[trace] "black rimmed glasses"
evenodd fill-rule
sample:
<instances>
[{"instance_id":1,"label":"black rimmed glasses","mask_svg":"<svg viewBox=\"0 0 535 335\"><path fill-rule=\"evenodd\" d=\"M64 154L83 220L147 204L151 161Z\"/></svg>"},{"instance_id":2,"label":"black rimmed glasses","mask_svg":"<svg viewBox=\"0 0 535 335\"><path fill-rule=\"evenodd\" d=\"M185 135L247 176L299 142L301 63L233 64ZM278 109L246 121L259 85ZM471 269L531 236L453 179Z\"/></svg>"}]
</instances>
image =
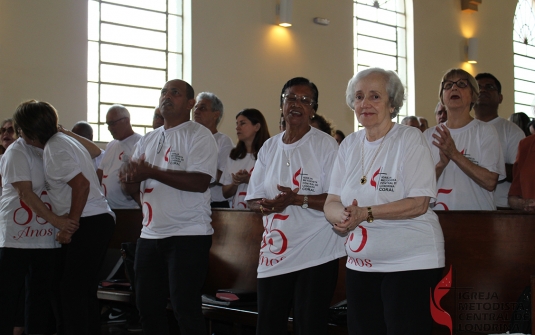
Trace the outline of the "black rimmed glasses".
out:
<instances>
[{"instance_id":1,"label":"black rimmed glasses","mask_svg":"<svg viewBox=\"0 0 535 335\"><path fill-rule=\"evenodd\" d=\"M285 102L296 103L303 105L313 106L316 102L312 99L309 97L305 96L301 96L291 93L287 94L283 94L282 97Z\"/></svg>"},{"instance_id":2,"label":"black rimmed glasses","mask_svg":"<svg viewBox=\"0 0 535 335\"><path fill-rule=\"evenodd\" d=\"M7 133L12 134L14 134L14 128L11 126L7 128L2 127L1 129L0 127L0 135L2 135L7 132Z\"/></svg>"},{"instance_id":3,"label":"black rimmed glasses","mask_svg":"<svg viewBox=\"0 0 535 335\"><path fill-rule=\"evenodd\" d=\"M107 122L106 123L107 125L111 127L111 126L115 126L116 124L122 120L127 118L128 117L123 117L116 120Z\"/></svg>"},{"instance_id":4,"label":"black rimmed glasses","mask_svg":"<svg viewBox=\"0 0 535 335\"><path fill-rule=\"evenodd\" d=\"M483 85L478 85L480 90L483 89L485 89L487 91L496 91L498 90L497 86L496 86L492 84L485 84Z\"/></svg>"},{"instance_id":5,"label":"black rimmed glasses","mask_svg":"<svg viewBox=\"0 0 535 335\"><path fill-rule=\"evenodd\" d=\"M454 81L456 82L447 80L443 82L442 83L442 88L445 90L449 90L453 88L453 85L455 85L459 88L464 88L468 87L468 83L467 79L460 79L456 81Z\"/></svg>"}]
</instances>

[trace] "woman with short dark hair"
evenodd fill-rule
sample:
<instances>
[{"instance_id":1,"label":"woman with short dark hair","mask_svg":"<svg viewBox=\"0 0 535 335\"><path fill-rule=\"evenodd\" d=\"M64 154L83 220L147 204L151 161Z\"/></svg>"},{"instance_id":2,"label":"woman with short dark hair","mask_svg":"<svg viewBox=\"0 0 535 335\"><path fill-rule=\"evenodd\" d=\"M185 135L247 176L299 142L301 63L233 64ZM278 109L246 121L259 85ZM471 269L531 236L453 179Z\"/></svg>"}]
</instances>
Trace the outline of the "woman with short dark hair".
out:
<instances>
[{"instance_id":1,"label":"woman with short dark hair","mask_svg":"<svg viewBox=\"0 0 535 335\"><path fill-rule=\"evenodd\" d=\"M83 145L58 130L58 116L54 107L46 102L32 100L20 104L14 115L15 122L22 136L26 142L42 150L47 192L54 212L59 216L64 216L78 224L79 228L75 232L63 228L57 235L57 240L63 244L60 289L62 322L64 326L63 332L67 334L100 334L98 302L96 295L98 283L98 273L114 228L114 217L101 190L90 155Z\"/></svg>"},{"instance_id":2,"label":"woman with short dark hair","mask_svg":"<svg viewBox=\"0 0 535 335\"><path fill-rule=\"evenodd\" d=\"M290 309L293 308L293 323L296 334L328 334L328 309L337 281L339 259L344 254L342 237L334 232L324 216L323 209L332 166L338 147L332 136L310 126L310 121L318 107L318 91L316 86L306 78L298 77L290 80L283 86L280 97L280 105L286 124L285 131L267 140L261 148L250 179L246 198L250 209L262 215L265 228L260 249L258 272L258 311L257 334L281 335L286 334Z\"/></svg>"}]
</instances>

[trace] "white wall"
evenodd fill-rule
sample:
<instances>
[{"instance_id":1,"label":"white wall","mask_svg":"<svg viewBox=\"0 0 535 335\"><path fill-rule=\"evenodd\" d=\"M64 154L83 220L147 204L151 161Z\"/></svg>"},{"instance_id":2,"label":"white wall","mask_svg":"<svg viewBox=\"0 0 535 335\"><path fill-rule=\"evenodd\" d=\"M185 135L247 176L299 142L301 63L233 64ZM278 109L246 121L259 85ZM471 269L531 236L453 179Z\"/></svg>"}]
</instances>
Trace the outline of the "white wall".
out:
<instances>
[{"instance_id":1,"label":"white wall","mask_svg":"<svg viewBox=\"0 0 535 335\"><path fill-rule=\"evenodd\" d=\"M293 76L305 76L315 82L319 89L319 112L334 121L337 127L347 133L353 130L353 116L344 101L346 83L353 74L352 0L294 0L293 27L286 29L275 26L275 0L192 0L192 84L196 91L212 91L221 98L225 106L225 113L220 130L235 139L235 114L245 107L256 107L265 114L272 134L278 133L279 108L278 99L282 85ZM79 120L86 119L86 107L87 2L83 0L0 0L0 119L11 116L19 102L31 98L48 101L58 109L61 121L67 128ZM416 114L428 117L433 125L433 110L437 100L438 85L444 72L453 67L462 67L474 74L478 72L491 72L499 78L503 86L504 101L500 110L502 116L508 116L513 110L513 79L512 26L517 0L484 1L479 7L479 12L470 14L461 12L459 0L413 0L414 22L414 38ZM471 66L464 62L463 46L466 37L479 37L479 64ZM332 23L328 26L315 25L311 20L316 16L328 18Z\"/></svg>"}]
</instances>

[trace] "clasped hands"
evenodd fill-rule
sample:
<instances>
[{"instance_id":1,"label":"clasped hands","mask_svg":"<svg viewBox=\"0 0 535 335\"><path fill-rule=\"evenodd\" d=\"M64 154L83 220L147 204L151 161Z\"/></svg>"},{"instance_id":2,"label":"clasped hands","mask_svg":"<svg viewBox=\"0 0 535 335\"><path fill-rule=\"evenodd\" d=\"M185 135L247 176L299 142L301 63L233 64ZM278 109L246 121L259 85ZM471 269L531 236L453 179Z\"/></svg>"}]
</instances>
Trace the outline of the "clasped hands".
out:
<instances>
[{"instance_id":1,"label":"clasped hands","mask_svg":"<svg viewBox=\"0 0 535 335\"><path fill-rule=\"evenodd\" d=\"M142 154L138 160L131 160L127 163L124 163L119 170L119 180L123 183L137 183L147 179L149 171L153 168L150 164L145 161L145 154Z\"/></svg>"},{"instance_id":2,"label":"clasped hands","mask_svg":"<svg viewBox=\"0 0 535 335\"><path fill-rule=\"evenodd\" d=\"M285 210L287 206L293 205L298 192L299 188L292 189L288 187L277 185L277 188L279 192L273 199L266 199L264 198L257 201L260 210L263 215L268 215L274 213L279 213Z\"/></svg>"},{"instance_id":3,"label":"clasped hands","mask_svg":"<svg viewBox=\"0 0 535 335\"><path fill-rule=\"evenodd\" d=\"M344 234L354 229L360 225L367 217L367 212L366 208L358 206L358 202L355 198L351 205L343 208L342 212L340 214L340 222L333 224L333 229L341 234Z\"/></svg>"},{"instance_id":4,"label":"clasped hands","mask_svg":"<svg viewBox=\"0 0 535 335\"><path fill-rule=\"evenodd\" d=\"M433 133L432 136L434 139L432 143L439 149L440 160L439 164L444 167L448 165L448 164L455 154L458 154L459 152L456 147L455 143L448 128L442 124L441 124L436 127L437 133Z\"/></svg>"},{"instance_id":5,"label":"clasped hands","mask_svg":"<svg viewBox=\"0 0 535 335\"><path fill-rule=\"evenodd\" d=\"M235 173L231 173L232 179L232 184L238 186L241 184L248 184L249 182L250 176L249 172L246 171L248 170L242 169Z\"/></svg>"},{"instance_id":6,"label":"clasped hands","mask_svg":"<svg viewBox=\"0 0 535 335\"><path fill-rule=\"evenodd\" d=\"M67 244L71 242L71 238L74 233L78 230L79 226L78 222L68 217L68 213L62 216L58 216L54 225L54 226L60 230L56 235L56 239L59 243L63 244Z\"/></svg>"}]
</instances>

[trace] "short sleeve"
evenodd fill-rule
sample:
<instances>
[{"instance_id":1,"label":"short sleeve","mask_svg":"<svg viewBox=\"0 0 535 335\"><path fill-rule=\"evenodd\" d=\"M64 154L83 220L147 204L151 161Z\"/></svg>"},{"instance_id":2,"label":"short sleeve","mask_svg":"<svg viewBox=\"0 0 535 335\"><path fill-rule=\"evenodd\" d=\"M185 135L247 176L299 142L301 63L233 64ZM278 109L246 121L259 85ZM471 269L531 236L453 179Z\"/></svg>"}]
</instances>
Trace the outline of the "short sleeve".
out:
<instances>
[{"instance_id":1,"label":"short sleeve","mask_svg":"<svg viewBox=\"0 0 535 335\"><path fill-rule=\"evenodd\" d=\"M7 151L2 158L1 168L0 172L2 177L2 182L4 185L11 184L15 182L26 181L31 181L31 171L29 159L22 151L13 149Z\"/></svg>"}]
</instances>

